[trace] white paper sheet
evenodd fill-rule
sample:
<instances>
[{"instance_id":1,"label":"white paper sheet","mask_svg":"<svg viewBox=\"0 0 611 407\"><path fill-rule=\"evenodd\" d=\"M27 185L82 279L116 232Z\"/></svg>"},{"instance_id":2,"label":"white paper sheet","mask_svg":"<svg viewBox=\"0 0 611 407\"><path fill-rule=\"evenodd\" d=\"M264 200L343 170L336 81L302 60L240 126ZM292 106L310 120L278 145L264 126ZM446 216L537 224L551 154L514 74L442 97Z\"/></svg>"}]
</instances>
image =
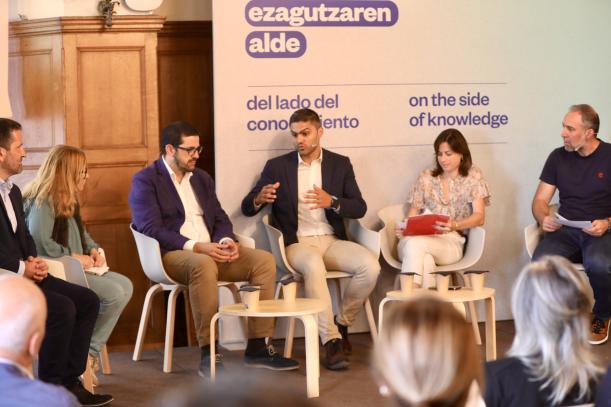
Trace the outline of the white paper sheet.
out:
<instances>
[{"instance_id":1,"label":"white paper sheet","mask_svg":"<svg viewBox=\"0 0 611 407\"><path fill-rule=\"evenodd\" d=\"M590 221L575 221L569 220L556 213L556 217L558 222L563 225L566 226L581 229L588 229L592 227L592 222Z\"/></svg>"}]
</instances>

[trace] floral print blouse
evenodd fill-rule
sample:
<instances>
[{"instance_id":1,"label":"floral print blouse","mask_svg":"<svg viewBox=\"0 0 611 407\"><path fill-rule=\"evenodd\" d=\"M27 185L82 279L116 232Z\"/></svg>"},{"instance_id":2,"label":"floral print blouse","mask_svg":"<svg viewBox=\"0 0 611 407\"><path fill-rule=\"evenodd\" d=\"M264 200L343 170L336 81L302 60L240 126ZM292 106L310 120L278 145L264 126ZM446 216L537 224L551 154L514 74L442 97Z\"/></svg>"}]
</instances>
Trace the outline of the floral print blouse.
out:
<instances>
[{"instance_id":1,"label":"floral print blouse","mask_svg":"<svg viewBox=\"0 0 611 407\"><path fill-rule=\"evenodd\" d=\"M428 169L423 171L420 175L416 183L411 190L408 196L407 202L413 207L421 210L427 212L446 215L455 220L460 220L469 217L473 211L471 203L478 198L483 198L486 206L490 205L490 194L488 184L483 178L482 172L479 168L472 166L467 176L459 176L454 179L449 180L449 200L445 201L441 183L441 176L435 177L431 175L432 170Z\"/></svg>"}]
</instances>

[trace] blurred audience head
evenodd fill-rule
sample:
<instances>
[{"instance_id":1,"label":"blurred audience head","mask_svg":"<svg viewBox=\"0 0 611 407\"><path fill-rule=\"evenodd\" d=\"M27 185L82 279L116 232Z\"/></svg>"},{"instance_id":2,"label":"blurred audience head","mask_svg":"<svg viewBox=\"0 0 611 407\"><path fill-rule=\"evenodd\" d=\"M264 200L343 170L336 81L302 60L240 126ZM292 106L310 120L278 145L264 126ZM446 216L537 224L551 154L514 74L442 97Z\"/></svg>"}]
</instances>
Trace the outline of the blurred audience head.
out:
<instances>
[{"instance_id":1,"label":"blurred audience head","mask_svg":"<svg viewBox=\"0 0 611 407\"><path fill-rule=\"evenodd\" d=\"M45 323L47 312L45 299L39 288L29 280L15 275L0 275L0 357L8 359L20 364L25 369L31 369L32 361L37 357L45 332Z\"/></svg>"},{"instance_id":2,"label":"blurred audience head","mask_svg":"<svg viewBox=\"0 0 611 407\"><path fill-rule=\"evenodd\" d=\"M559 404L573 388L578 385L580 398L589 391L590 382L596 379L601 372L595 362L589 343L589 317L593 304L593 300L589 283L584 273L579 271L566 259L558 256L547 256L524 267L515 284L512 295L512 306L516 332L512 346L507 354L518 358L524 363L532 377L543 382L543 386L550 389L551 404Z\"/></svg>"},{"instance_id":3,"label":"blurred audience head","mask_svg":"<svg viewBox=\"0 0 611 407\"><path fill-rule=\"evenodd\" d=\"M157 407L191 407L212 406L235 407L283 407L287 406L294 407L312 407L305 394L296 393L279 382L273 382L259 378L255 374L245 375L239 375L223 372L222 377L217 377L216 383L204 382L186 389L176 389L163 396ZM317 402L317 406L322 405Z\"/></svg>"},{"instance_id":4,"label":"blurred audience head","mask_svg":"<svg viewBox=\"0 0 611 407\"><path fill-rule=\"evenodd\" d=\"M464 406L472 395L472 385L477 382L481 389L483 379L481 362L472 329L461 314L449 303L430 297L421 297L395 306L384 320L384 327L375 346L373 361L375 374L380 382L402 406Z\"/></svg>"}]
</instances>

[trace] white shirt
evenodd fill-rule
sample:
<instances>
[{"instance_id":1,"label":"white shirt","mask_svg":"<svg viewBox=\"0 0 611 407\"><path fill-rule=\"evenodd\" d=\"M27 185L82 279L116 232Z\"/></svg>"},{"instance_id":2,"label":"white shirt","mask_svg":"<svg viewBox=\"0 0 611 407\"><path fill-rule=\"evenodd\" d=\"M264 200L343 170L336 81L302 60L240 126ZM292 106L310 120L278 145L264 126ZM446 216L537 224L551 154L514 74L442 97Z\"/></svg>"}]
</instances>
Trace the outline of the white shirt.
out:
<instances>
[{"instance_id":1,"label":"white shirt","mask_svg":"<svg viewBox=\"0 0 611 407\"><path fill-rule=\"evenodd\" d=\"M6 181L0 179L0 195L4 204L13 232L15 234L17 226L17 221L15 212L9 195L13 185L12 182L7 179ZM25 263L20 260L19 263L18 275L23 275L25 270Z\"/></svg>"},{"instance_id":2,"label":"white shirt","mask_svg":"<svg viewBox=\"0 0 611 407\"><path fill-rule=\"evenodd\" d=\"M298 225L297 236L309 236L330 235L334 234L334 230L327 220L325 213L325 209L310 209L311 203L305 203L307 190L313 190L315 185L322 189L322 172L321 168L323 156L323 152L321 148L320 157L314 160L309 164L305 163L299 154L297 154L298 160Z\"/></svg>"},{"instance_id":3,"label":"white shirt","mask_svg":"<svg viewBox=\"0 0 611 407\"><path fill-rule=\"evenodd\" d=\"M187 171L179 184L175 173L163 158L162 160L168 171L179 196L185 212L185 221L180 229L180 234L190 239L184 244L183 249L192 251L195 243L199 242L208 243L212 241L208 230L205 224L203 211L195 196L194 192L190 183L190 179L193 174Z\"/></svg>"}]
</instances>

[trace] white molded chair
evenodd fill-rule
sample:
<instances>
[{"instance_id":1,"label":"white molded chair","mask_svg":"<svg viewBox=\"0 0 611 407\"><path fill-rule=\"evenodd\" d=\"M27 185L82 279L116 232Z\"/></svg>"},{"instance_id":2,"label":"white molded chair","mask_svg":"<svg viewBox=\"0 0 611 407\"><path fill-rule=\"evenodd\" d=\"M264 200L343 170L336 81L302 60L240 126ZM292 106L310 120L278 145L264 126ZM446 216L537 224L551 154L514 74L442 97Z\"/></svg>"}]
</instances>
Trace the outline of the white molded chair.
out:
<instances>
[{"instance_id":1,"label":"white molded chair","mask_svg":"<svg viewBox=\"0 0 611 407\"><path fill-rule=\"evenodd\" d=\"M291 266L286 257L284 239L281 231L270 224L270 215L266 214L262 219L269 242L271 251L275 258L277 267L281 269L285 274L294 276L296 281L301 281L301 276ZM361 225L358 220L350 219L347 223L347 233L350 239L355 242L360 244L370 250L376 259L379 257L380 248L379 233L367 229ZM326 279L335 283L337 297L340 307L342 295L340 283L339 279L346 278L350 278L353 276L346 272L335 270L327 270ZM367 298L364 304L364 308L366 313L371 337L374 342L377 340L377 329L369 298ZM294 318L290 318L288 326L284 356L291 358L294 333ZM279 298L280 288L280 282L277 286L275 298Z\"/></svg>"},{"instance_id":2,"label":"white molded chair","mask_svg":"<svg viewBox=\"0 0 611 407\"><path fill-rule=\"evenodd\" d=\"M524 229L524 236L526 249L528 254L531 259L543 233L537 223L527 225ZM578 263L572 263L576 268L581 271L585 271L583 265Z\"/></svg>"},{"instance_id":3,"label":"white molded chair","mask_svg":"<svg viewBox=\"0 0 611 407\"><path fill-rule=\"evenodd\" d=\"M74 284L89 288L81 262L76 258L69 256L64 256L59 258L44 258L48 268L48 273L55 277L69 282ZM109 357L106 345L103 345L100 355L100 360L103 374L112 374ZM83 375L83 386L94 394L94 387L93 378L94 374L89 363L87 363L87 367Z\"/></svg>"},{"instance_id":4,"label":"white molded chair","mask_svg":"<svg viewBox=\"0 0 611 407\"><path fill-rule=\"evenodd\" d=\"M187 287L173 280L166 272L163 266L159 243L154 239L135 230L131 223L130 228L134 236L141 264L144 272L155 284L149 288L145 298L133 356L134 361L140 360L147 326L152 306L153 297L160 292L170 291L167 308L163 371L169 374L172 370L172 361L176 299L181 292L185 295L185 303L189 304ZM242 302L235 283L219 281L218 285L219 289L223 287L229 289L236 303ZM235 234L241 245L245 247L254 248L254 240L246 236Z\"/></svg>"},{"instance_id":5,"label":"white molded chair","mask_svg":"<svg viewBox=\"0 0 611 407\"><path fill-rule=\"evenodd\" d=\"M398 240L395 235L396 223L405 218L406 210L405 204L396 204L382 209L378 212L378 216L383 223L383 227L380 231L381 250L384 260L393 268L400 272L402 263L398 258L397 249ZM458 262L448 265L441 266L435 265L433 257L429 255L425 256L424 262L425 268L434 271L451 271L458 272L465 271L477 263L482 256L485 243L485 230L480 227L470 228L468 234L468 238L463 257ZM468 305L471 321L474 331L477 343L481 345L481 337L479 331L477 313L473 303L469 301ZM395 289L398 283L398 273L395 282ZM462 279L468 282L468 279Z\"/></svg>"}]
</instances>

